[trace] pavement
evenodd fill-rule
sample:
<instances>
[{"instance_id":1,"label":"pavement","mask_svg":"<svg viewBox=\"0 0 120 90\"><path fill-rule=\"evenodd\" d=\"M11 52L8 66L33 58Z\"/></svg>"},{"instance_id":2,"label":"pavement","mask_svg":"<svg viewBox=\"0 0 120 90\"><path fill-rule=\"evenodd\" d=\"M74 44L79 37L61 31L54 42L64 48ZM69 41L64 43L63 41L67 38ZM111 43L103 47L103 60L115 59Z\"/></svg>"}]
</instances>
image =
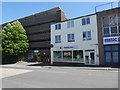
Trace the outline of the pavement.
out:
<instances>
[{"instance_id":1,"label":"pavement","mask_svg":"<svg viewBox=\"0 0 120 90\"><path fill-rule=\"evenodd\" d=\"M32 68L39 68L37 69L42 68L54 68L58 69L56 68L65 69L76 69L89 70L105 70L118 71L119 69L119 68L105 67L100 67L96 66L98 67L93 66L95 67L83 66L85 67L81 66L69 66L65 65L67 66L63 65L65 66L50 65L48 64L44 65L40 63L36 62L28 62L30 63L26 62L18 62L14 64L12 64L0 65L1 67L8 68L21 68L26 67L26 69L29 68L29 69Z\"/></svg>"}]
</instances>

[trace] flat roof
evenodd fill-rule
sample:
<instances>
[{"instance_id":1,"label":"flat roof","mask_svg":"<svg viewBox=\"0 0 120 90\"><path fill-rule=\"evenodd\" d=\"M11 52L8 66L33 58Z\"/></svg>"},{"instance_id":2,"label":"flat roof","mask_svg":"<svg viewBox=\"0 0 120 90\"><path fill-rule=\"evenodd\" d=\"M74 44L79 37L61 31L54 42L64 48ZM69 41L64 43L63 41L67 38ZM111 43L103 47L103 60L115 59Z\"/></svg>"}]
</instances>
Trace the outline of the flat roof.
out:
<instances>
[{"instance_id":1,"label":"flat roof","mask_svg":"<svg viewBox=\"0 0 120 90\"><path fill-rule=\"evenodd\" d=\"M117 8L113 8L109 9L96 12L95 13L82 16L81 16L74 18L68 19L60 22L56 22L59 23L60 23L68 21L77 19L90 16L94 15L98 13L105 12L116 9L120 9L120 7L115 7ZM56 24L56 23L54 23L50 25Z\"/></svg>"}]
</instances>

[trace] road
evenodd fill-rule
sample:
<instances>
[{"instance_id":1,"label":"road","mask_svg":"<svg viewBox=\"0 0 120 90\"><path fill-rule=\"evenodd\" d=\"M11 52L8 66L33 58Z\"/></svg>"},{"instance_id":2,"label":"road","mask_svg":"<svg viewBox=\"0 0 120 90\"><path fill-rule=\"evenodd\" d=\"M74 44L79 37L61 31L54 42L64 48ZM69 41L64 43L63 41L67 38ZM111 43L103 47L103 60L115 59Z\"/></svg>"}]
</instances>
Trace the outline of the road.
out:
<instances>
[{"instance_id":1,"label":"road","mask_svg":"<svg viewBox=\"0 0 120 90\"><path fill-rule=\"evenodd\" d=\"M37 66L33 67L34 66L32 66L26 67L13 67L11 68L3 67L2 72L2 87L5 88L118 88L118 71L110 70L90 70L75 68L76 69L72 68L71 69L69 68L46 68Z\"/></svg>"}]
</instances>

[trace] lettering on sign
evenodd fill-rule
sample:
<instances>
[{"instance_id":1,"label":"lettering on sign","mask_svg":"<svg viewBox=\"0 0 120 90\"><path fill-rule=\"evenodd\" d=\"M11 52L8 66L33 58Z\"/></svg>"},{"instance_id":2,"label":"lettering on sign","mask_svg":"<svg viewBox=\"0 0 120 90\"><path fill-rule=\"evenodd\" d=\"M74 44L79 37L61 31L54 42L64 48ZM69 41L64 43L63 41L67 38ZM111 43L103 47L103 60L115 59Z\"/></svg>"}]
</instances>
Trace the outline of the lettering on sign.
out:
<instances>
[{"instance_id":1,"label":"lettering on sign","mask_svg":"<svg viewBox=\"0 0 120 90\"><path fill-rule=\"evenodd\" d=\"M117 42L117 38L107 38L109 39L105 39L105 42Z\"/></svg>"},{"instance_id":2,"label":"lettering on sign","mask_svg":"<svg viewBox=\"0 0 120 90\"><path fill-rule=\"evenodd\" d=\"M65 49L74 48L73 46L68 46L70 47L64 47Z\"/></svg>"},{"instance_id":3,"label":"lettering on sign","mask_svg":"<svg viewBox=\"0 0 120 90\"><path fill-rule=\"evenodd\" d=\"M105 37L103 41L104 44L115 44L120 43L120 37Z\"/></svg>"}]
</instances>

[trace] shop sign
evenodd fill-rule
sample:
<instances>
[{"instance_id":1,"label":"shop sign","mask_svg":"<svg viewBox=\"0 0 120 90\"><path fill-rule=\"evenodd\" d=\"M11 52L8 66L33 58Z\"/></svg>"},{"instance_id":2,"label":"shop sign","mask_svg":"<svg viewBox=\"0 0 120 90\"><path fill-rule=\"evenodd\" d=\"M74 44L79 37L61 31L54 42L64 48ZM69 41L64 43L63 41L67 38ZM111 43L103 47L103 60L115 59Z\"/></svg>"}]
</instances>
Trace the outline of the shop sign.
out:
<instances>
[{"instance_id":1,"label":"shop sign","mask_svg":"<svg viewBox=\"0 0 120 90\"><path fill-rule=\"evenodd\" d=\"M103 40L103 44L116 44L120 43L120 37L116 36L117 37L104 37Z\"/></svg>"},{"instance_id":2,"label":"shop sign","mask_svg":"<svg viewBox=\"0 0 120 90\"><path fill-rule=\"evenodd\" d=\"M64 49L70 49L75 47L72 46L66 46L68 47L64 47Z\"/></svg>"}]
</instances>

